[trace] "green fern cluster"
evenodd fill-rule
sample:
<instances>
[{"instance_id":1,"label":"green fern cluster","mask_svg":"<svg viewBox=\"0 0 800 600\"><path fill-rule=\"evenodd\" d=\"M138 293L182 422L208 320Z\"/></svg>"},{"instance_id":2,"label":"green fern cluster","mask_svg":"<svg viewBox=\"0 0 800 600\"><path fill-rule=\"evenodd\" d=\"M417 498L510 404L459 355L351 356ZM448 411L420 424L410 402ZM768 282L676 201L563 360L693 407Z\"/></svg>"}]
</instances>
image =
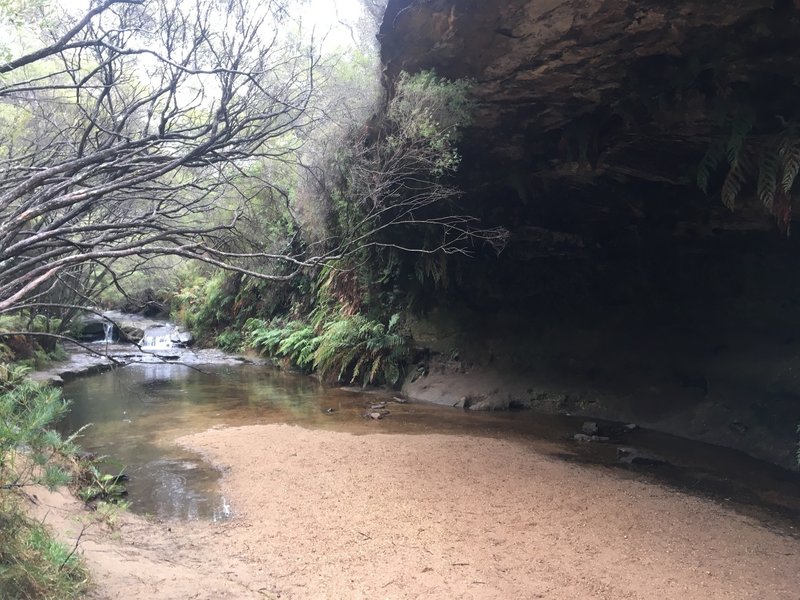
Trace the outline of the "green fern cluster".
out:
<instances>
[{"instance_id":1,"label":"green fern cluster","mask_svg":"<svg viewBox=\"0 0 800 600\"><path fill-rule=\"evenodd\" d=\"M728 170L721 189L721 198L726 207L734 211L736 201L744 187L751 182L755 183L757 196L764 206L777 218L780 225L787 229L791 218L791 191L800 173L800 128L795 124L788 125L779 135L753 135L755 121L752 115L745 114L728 119L729 134L712 141L697 169L697 185L707 194L710 180L721 165L727 162Z\"/></svg>"},{"instance_id":2,"label":"green fern cluster","mask_svg":"<svg viewBox=\"0 0 800 600\"><path fill-rule=\"evenodd\" d=\"M383 380L392 385L397 385L402 375L402 366L408 356L409 351L406 338L397 329L400 315L394 314L386 325L369 319L360 314L329 322L323 329L319 345L314 354L314 364L321 374L337 372L336 380L343 381L349 379L351 383L360 381L365 385Z\"/></svg>"},{"instance_id":3,"label":"green fern cluster","mask_svg":"<svg viewBox=\"0 0 800 600\"><path fill-rule=\"evenodd\" d=\"M216 329L229 322L232 303L234 299L229 288L231 282L226 277L224 272L219 272L209 278L198 277L191 283L174 295L175 310L173 315L201 340L210 338Z\"/></svg>"},{"instance_id":4,"label":"green fern cluster","mask_svg":"<svg viewBox=\"0 0 800 600\"><path fill-rule=\"evenodd\" d=\"M313 356L316 349L319 344L319 340L312 326L300 321L290 321L286 323L277 322L269 322L257 319L252 319L245 324L249 332L247 336L247 344L267 355L280 358L288 358L295 366L310 372L314 366Z\"/></svg>"},{"instance_id":5,"label":"green fern cluster","mask_svg":"<svg viewBox=\"0 0 800 600\"><path fill-rule=\"evenodd\" d=\"M216 336L214 342L215 346L227 352L237 352L241 349L243 340L240 332L234 329L225 329L223 332Z\"/></svg>"},{"instance_id":6,"label":"green fern cluster","mask_svg":"<svg viewBox=\"0 0 800 600\"><path fill-rule=\"evenodd\" d=\"M398 330L399 315L394 314L387 324L372 320L362 315L340 316L325 318L318 316L315 323L309 324L302 321L290 321L286 323L249 320L247 338L249 345L270 356L289 359L296 366L307 371L317 370L321 376L332 375L337 382L370 384L384 382L395 385L399 382L409 351L407 338Z\"/></svg>"}]
</instances>

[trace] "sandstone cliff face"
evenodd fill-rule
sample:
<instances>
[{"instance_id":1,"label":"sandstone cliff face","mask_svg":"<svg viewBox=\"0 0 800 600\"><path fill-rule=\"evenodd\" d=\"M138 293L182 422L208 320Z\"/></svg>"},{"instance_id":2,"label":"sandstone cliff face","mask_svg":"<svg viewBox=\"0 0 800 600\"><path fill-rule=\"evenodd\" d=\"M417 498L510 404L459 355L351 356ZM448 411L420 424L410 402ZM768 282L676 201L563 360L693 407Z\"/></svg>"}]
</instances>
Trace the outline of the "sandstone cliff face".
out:
<instances>
[{"instance_id":1,"label":"sandstone cliff face","mask_svg":"<svg viewBox=\"0 0 800 600\"><path fill-rule=\"evenodd\" d=\"M695 169L717 127L724 104L736 100L758 114L762 134L767 134L798 113L792 102L800 92L796 74L800 65L800 16L792 1L740 0L725 2L640 0L636 1L606 0L390 0L379 36L388 87L401 70L435 69L442 76L473 79L478 108L471 138L465 143L465 153L479 155L482 162L495 160L540 178L570 179L578 185L605 179L620 181L635 179L676 184L693 184Z\"/></svg>"},{"instance_id":2,"label":"sandstone cliff face","mask_svg":"<svg viewBox=\"0 0 800 600\"><path fill-rule=\"evenodd\" d=\"M482 254L457 266L462 277L432 301L432 318L421 321L419 334L445 353L457 348L466 369L513 373L517 389L567 395L571 411L638 419L667 430L738 447L786 465L792 464L800 405L800 260L796 237L789 236L797 185L778 202L761 202L758 164L743 180L731 211L720 195L732 166L728 157L709 174L707 194L698 188L698 166L715 140L728 144L739 127L756 164L772 143L793 136L800 113L800 3L789 0L673 0L390 0L379 36L388 90L400 72L433 69L441 76L472 79L477 117L463 138L459 184L465 191L462 208L480 216L485 224L507 226L512 239L500 258Z\"/></svg>"}]
</instances>

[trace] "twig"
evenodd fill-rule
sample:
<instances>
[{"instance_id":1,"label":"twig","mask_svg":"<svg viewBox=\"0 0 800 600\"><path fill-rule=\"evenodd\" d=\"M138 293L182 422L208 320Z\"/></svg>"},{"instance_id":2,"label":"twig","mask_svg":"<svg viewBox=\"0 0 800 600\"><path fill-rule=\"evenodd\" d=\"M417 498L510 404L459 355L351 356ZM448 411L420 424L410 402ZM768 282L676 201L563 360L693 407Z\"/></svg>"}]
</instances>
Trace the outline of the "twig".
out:
<instances>
[{"instance_id":1,"label":"twig","mask_svg":"<svg viewBox=\"0 0 800 600\"><path fill-rule=\"evenodd\" d=\"M82 537L85 532L90 525L84 525L81 530L76 540L73 548L67 556L59 567L57 571L61 571L62 569L74 554L77 550Z\"/></svg>"}]
</instances>

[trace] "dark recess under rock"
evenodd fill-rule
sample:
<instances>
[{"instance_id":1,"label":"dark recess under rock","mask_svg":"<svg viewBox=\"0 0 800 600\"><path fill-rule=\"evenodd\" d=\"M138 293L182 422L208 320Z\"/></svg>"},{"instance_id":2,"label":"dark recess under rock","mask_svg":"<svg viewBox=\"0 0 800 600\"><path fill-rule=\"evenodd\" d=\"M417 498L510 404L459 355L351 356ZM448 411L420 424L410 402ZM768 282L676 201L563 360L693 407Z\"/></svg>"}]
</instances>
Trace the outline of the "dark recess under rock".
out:
<instances>
[{"instance_id":1,"label":"dark recess under rock","mask_svg":"<svg viewBox=\"0 0 800 600\"><path fill-rule=\"evenodd\" d=\"M468 77L474 81L475 121L464 134L459 184L464 191L458 208L479 216L485 226L505 226L511 233L510 243L500 257L479 249L474 260L454 259L450 271L459 273L445 290L429 291L425 315L415 326L418 341L445 359L457 350L464 368L447 376L467 379L474 388L433 397L435 369L407 386L408 394L454 404L463 396L496 395L494 405L536 405L537 394L562 398L556 410L636 422L685 436L735 447L785 466L793 466L800 415L800 249L791 232L793 194L788 194L788 213L764 206L757 196L755 179L744 184L732 211L719 198L728 165L712 173L706 194L697 185L698 167L714 138L730 136L731 121L748 112L751 140L773 139L800 118L800 3L788 1L526 0L390 0L379 36L387 89L391 90L399 72L431 69L448 78ZM482 390L478 374L490 381Z\"/></svg>"}]
</instances>

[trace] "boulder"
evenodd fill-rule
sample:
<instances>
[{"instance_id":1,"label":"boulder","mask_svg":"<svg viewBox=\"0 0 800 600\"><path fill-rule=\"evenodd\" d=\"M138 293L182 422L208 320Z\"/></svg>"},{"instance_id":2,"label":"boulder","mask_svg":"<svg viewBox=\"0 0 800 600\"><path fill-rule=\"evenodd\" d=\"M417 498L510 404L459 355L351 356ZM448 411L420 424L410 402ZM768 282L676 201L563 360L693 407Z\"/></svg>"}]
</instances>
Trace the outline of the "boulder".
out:
<instances>
[{"instance_id":1,"label":"boulder","mask_svg":"<svg viewBox=\"0 0 800 600\"><path fill-rule=\"evenodd\" d=\"M170 337L170 341L177 347L188 347L194 344L194 337L192 333L178 329L176 329Z\"/></svg>"},{"instance_id":2,"label":"boulder","mask_svg":"<svg viewBox=\"0 0 800 600\"><path fill-rule=\"evenodd\" d=\"M101 341L105 339L106 335L106 327L109 322L95 315L87 315L76 320L74 331L75 338L82 342Z\"/></svg>"},{"instance_id":3,"label":"boulder","mask_svg":"<svg viewBox=\"0 0 800 600\"><path fill-rule=\"evenodd\" d=\"M467 396L462 396L457 402L452 405L456 408L465 409L469 407L469 400Z\"/></svg>"},{"instance_id":4,"label":"boulder","mask_svg":"<svg viewBox=\"0 0 800 600\"><path fill-rule=\"evenodd\" d=\"M144 330L138 327L129 325L127 326L122 326L121 331L121 336L122 341L133 343L139 343L143 339L144 335Z\"/></svg>"}]
</instances>

